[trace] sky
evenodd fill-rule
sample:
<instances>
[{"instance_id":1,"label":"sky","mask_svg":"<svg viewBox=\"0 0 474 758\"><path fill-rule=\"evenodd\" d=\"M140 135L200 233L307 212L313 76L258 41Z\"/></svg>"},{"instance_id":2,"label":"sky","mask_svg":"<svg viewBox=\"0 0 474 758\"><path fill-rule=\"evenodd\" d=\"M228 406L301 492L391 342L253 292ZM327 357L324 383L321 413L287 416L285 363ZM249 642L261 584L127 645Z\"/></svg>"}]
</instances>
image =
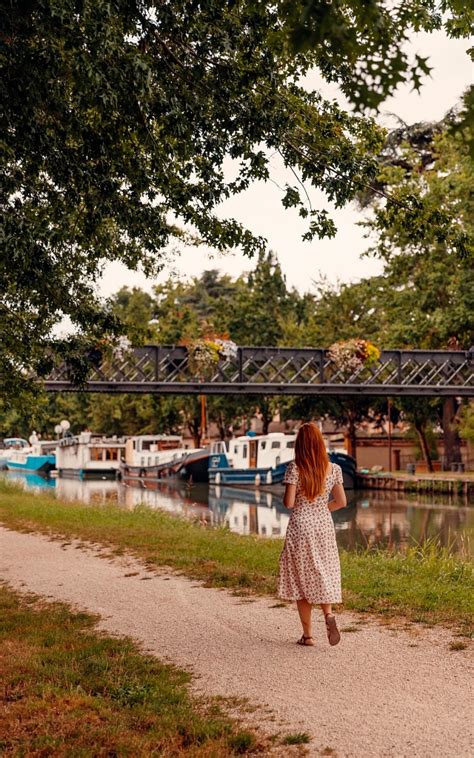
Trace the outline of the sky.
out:
<instances>
[{"instance_id":1,"label":"sky","mask_svg":"<svg viewBox=\"0 0 474 758\"><path fill-rule=\"evenodd\" d=\"M330 283L354 281L381 273L382 267L378 260L361 256L370 243L364 238L364 230L356 223L362 219L361 212L353 204L332 212L338 231L334 238L304 242L301 238L307 227L294 209L284 209L280 202L282 193L274 183L257 182L253 184L246 192L231 198L219 207L219 214L236 218L257 234L264 236L277 255L289 286L294 286L301 292L312 290L312 283L324 276ZM449 40L442 31L430 35L425 33L413 35L411 42L412 52L427 56L433 70L418 94L408 86L401 87L382 105L379 120L387 127L398 125L392 114L396 115L408 124L422 121L439 120L457 101L474 76L473 64L466 53L468 40ZM100 294L105 297L111 295L123 286L137 286L149 291L157 281L163 281L169 277L185 279L199 274L206 269L216 268L235 277L254 266L254 261L238 253L223 256L203 247L184 247L156 279L149 280L140 272L135 272L116 262L107 264L98 285ZM344 98L336 87L323 82L317 73L313 72L306 77L305 84L310 89L318 89L327 97L336 99L344 106ZM286 181L294 184L294 179L274 157L272 163L272 178L282 187ZM331 205L322 194L307 188L314 208L331 210Z\"/></svg>"}]
</instances>

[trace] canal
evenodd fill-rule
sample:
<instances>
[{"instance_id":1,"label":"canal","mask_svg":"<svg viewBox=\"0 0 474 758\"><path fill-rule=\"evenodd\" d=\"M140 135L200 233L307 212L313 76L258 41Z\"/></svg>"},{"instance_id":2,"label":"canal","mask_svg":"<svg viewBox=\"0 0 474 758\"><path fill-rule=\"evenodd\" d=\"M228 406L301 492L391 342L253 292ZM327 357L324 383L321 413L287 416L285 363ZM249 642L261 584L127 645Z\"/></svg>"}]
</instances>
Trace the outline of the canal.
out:
<instances>
[{"instance_id":1,"label":"canal","mask_svg":"<svg viewBox=\"0 0 474 758\"><path fill-rule=\"evenodd\" d=\"M44 479L40 476L9 472L6 477L33 491L47 490L56 493L59 499L97 505L109 503L132 510L140 504L189 518L203 526L224 526L240 534L258 534L269 538L284 537L290 513L282 504L282 492L277 492L202 485L190 485L179 481L160 482L155 488L127 487L116 481L106 480ZM435 539L455 552L473 556L474 508L466 500L445 495L431 496L409 495L392 491L348 491L348 507L333 514L338 543L343 548L351 550L366 546L403 550L407 545L422 544L429 539Z\"/></svg>"}]
</instances>

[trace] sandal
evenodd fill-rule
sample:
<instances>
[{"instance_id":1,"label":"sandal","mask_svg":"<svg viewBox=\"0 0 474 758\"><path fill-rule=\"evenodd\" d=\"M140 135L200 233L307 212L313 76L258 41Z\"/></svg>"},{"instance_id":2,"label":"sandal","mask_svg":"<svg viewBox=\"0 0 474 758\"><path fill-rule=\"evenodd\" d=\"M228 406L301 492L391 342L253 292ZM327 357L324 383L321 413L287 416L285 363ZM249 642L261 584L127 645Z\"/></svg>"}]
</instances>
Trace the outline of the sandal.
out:
<instances>
[{"instance_id":1,"label":"sandal","mask_svg":"<svg viewBox=\"0 0 474 758\"><path fill-rule=\"evenodd\" d=\"M325 619L326 627L329 644L333 646L338 644L340 640L340 634L337 625L335 617L333 614L326 614Z\"/></svg>"},{"instance_id":2,"label":"sandal","mask_svg":"<svg viewBox=\"0 0 474 758\"><path fill-rule=\"evenodd\" d=\"M302 636L298 641L297 639L297 644L307 646L314 646L315 644L312 636L308 636L302 635ZM312 640L309 643L308 640Z\"/></svg>"}]
</instances>

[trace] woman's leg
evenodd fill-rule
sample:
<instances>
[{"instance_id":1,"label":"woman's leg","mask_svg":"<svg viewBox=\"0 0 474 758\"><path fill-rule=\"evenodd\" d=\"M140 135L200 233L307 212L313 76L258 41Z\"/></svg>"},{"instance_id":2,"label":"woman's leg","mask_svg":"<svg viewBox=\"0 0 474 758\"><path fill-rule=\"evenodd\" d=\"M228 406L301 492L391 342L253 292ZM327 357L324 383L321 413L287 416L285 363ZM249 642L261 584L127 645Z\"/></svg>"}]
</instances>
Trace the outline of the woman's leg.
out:
<instances>
[{"instance_id":1,"label":"woman's leg","mask_svg":"<svg viewBox=\"0 0 474 758\"><path fill-rule=\"evenodd\" d=\"M325 616L332 613L332 604L322 603L320 605L323 612Z\"/></svg>"},{"instance_id":2,"label":"woman's leg","mask_svg":"<svg viewBox=\"0 0 474 758\"><path fill-rule=\"evenodd\" d=\"M300 619L303 629L303 633L305 637L312 637L312 620L311 616L312 610L312 606L306 599L297 600L297 606Z\"/></svg>"}]
</instances>

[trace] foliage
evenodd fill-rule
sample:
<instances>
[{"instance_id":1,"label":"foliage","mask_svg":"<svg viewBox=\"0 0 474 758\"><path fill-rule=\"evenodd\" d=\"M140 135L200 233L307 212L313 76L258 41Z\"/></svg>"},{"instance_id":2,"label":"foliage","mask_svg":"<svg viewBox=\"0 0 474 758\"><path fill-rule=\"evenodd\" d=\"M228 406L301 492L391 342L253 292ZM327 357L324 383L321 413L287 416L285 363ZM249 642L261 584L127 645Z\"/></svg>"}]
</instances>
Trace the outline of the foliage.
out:
<instances>
[{"instance_id":1,"label":"foliage","mask_svg":"<svg viewBox=\"0 0 474 758\"><path fill-rule=\"evenodd\" d=\"M411 58L407 51L407 45L413 32L443 30L450 38L469 37L474 23L474 13L470 4L453 0L441 3L436 0L413 0L409 3L392 4L384 0L293 0L279 0L285 30L290 48L295 51L313 49L318 65L328 79L337 81L344 93L358 109L375 108L403 82L411 83L415 90L419 90L423 79L431 71L428 59L416 54Z\"/></svg>"},{"instance_id":2,"label":"foliage","mask_svg":"<svg viewBox=\"0 0 474 758\"><path fill-rule=\"evenodd\" d=\"M474 405L471 400L471 402L463 407L461 412L461 416L459 433L462 438L470 442L470 443L474 443Z\"/></svg>"},{"instance_id":3,"label":"foliage","mask_svg":"<svg viewBox=\"0 0 474 758\"><path fill-rule=\"evenodd\" d=\"M369 252L385 261L386 288L391 290L390 300L384 309L390 316L386 321L387 339L391 345L400 347L443 348L454 346L468 349L473 342L472 313L474 309L474 270L472 264L474 232L474 197L472 191L474 179L474 166L459 135L452 136L448 124L417 126L412 129L398 130L385 154L386 165L379 178L388 190L395 193L410 194L421 198L426 212L413 221L414 233L410 235L388 206L381 204L373 197L374 216L363 223L376 240ZM441 237L432 224L431 215L449 213L454 219L447 234ZM462 239L463 255L457 255L454 239Z\"/></svg>"},{"instance_id":4,"label":"foliage","mask_svg":"<svg viewBox=\"0 0 474 758\"><path fill-rule=\"evenodd\" d=\"M39 3L1 1L0 48L3 165L0 210L3 232L1 311L5 334L0 355L3 390L9 393L28 383L28 371L43 375L55 359L68 358L79 381L85 372L86 343L94 344L103 334L121 329L108 306L96 297L95 283L106 261L118 261L151 275L161 270L172 243L204 243L222 252L238 248L249 256L264 249L266 242L232 218L221 218L215 210L223 200L270 176L270 155L276 151L295 176L282 195L283 207L295 207L308 224L304 239L335 235L335 226L326 209L307 207L305 182L340 207L373 182L378 169L375 155L382 145L382 132L371 119L350 113L299 84L309 68L316 68L327 81L337 82L357 108L376 107L400 82L408 80L417 88L430 67L420 55L410 62L403 48L411 31L444 29L451 37L468 37L473 13L462 3L444 1L441 15L435 0L420 0L394 8L381 0L353 0L264 3L256 0L230 4L208 0L198 4L176 0L163 6L152 0L130 3L120 0L49 0ZM403 205L405 229L421 229L419 199L402 193L387 203L388 213ZM66 316L79 335L66 340L55 340L53 329ZM144 323L132 339L147 340L149 330ZM431 213L435 226L446 220ZM230 158L232 171L223 170ZM147 312L146 297L140 306Z\"/></svg>"},{"instance_id":5,"label":"foliage","mask_svg":"<svg viewBox=\"0 0 474 758\"><path fill-rule=\"evenodd\" d=\"M2 308L7 339L2 352L6 378L20 380L22 365L41 373L43 355L84 353L82 340L57 341L52 337L52 327L66 315L77 330L94 343L104 332L118 328L107 307L97 299L94 284L105 261L120 261L132 269L140 267L150 276L161 269L172 241L204 243L221 252L237 248L250 255L264 248L265 242L233 219L219 217L214 210L226 198L269 176L269 152L279 151L285 164L338 205L346 203L375 173L374 151L381 145L380 131L371 120L348 113L296 83L316 59L311 51L288 56L277 5L249 2L230 4L207 0L198 6L177 0L158 10L154 0L133 4L118 0L87 0L79 5L73 0L48 0L39 4L2 2L1 6L1 42L2 160L1 217L3 229ZM335 228L325 209L307 209L298 186L285 188L283 206L296 206L308 221L307 237L334 235ZM230 158L236 171L224 172L224 161ZM29 332L29 342L18 338ZM329 63L324 69L331 78Z\"/></svg>"}]
</instances>

